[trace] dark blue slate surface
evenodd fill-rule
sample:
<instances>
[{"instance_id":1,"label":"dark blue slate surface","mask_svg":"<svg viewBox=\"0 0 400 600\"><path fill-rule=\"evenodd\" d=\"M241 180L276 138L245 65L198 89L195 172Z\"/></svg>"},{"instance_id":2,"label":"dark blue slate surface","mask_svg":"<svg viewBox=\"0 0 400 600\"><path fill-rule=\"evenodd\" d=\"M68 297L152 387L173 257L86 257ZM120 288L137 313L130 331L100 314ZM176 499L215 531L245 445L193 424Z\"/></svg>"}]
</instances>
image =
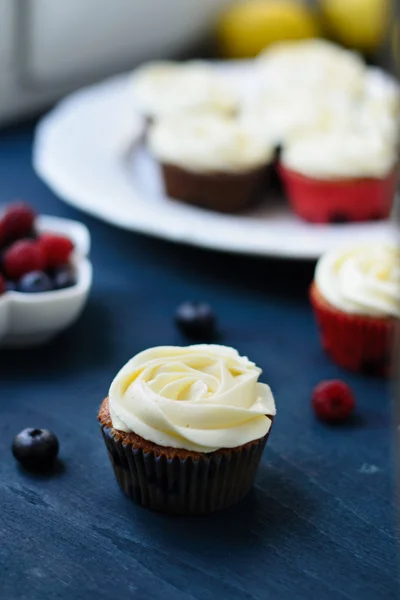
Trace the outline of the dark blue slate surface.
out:
<instances>
[{"instance_id":1,"label":"dark blue slate surface","mask_svg":"<svg viewBox=\"0 0 400 600\"><path fill-rule=\"evenodd\" d=\"M396 546L393 509L389 394L383 382L343 373L321 353L306 292L313 270L312 265L226 256L169 244L119 231L74 211L58 201L33 174L30 164L32 129L27 127L0 133L0 202L20 196L32 201L42 212L81 219L91 228L95 277L92 298L80 322L48 347L33 351L0 352L0 598L10 600L79 599L129 597L140 599L210 600L387 599L396 597ZM223 343L236 347L259 364L277 399L278 415L253 493L237 508L205 518L189 519L170 518L137 508L121 495L114 481L96 421L96 411L116 370L136 352L151 345L183 343L170 318L176 305L184 299L205 299L212 303L219 316ZM14 434L26 426L51 427L60 437L63 466L54 477L36 477L20 471L8 450ZM351 425L332 429L316 422L309 407L310 391L320 379L340 376L355 387L360 417Z\"/></svg>"}]
</instances>

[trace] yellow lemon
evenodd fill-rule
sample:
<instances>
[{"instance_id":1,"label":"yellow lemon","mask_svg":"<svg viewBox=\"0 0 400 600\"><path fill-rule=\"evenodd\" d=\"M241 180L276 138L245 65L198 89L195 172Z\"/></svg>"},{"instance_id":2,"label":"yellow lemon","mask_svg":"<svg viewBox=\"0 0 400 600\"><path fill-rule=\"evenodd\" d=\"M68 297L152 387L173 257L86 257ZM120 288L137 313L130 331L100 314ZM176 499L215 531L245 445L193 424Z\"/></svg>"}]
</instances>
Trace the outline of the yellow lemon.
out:
<instances>
[{"instance_id":1,"label":"yellow lemon","mask_svg":"<svg viewBox=\"0 0 400 600\"><path fill-rule=\"evenodd\" d=\"M244 0L227 9L221 16L217 30L217 37L221 54L229 58L239 58L254 57L267 46L277 41L302 39L314 37L318 37L321 33L318 20L309 7L298 0Z\"/></svg>"},{"instance_id":2,"label":"yellow lemon","mask_svg":"<svg viewBox=\"0 0 400 600\"><path fill-rule=\"evenodd\" d=\"M389 21L390 9L391 0L318 0L321 8L321 13L328 28L334 37L339 41L347 46L367 53L376 51L384 41Z\"/></svg>"}]
</instances>

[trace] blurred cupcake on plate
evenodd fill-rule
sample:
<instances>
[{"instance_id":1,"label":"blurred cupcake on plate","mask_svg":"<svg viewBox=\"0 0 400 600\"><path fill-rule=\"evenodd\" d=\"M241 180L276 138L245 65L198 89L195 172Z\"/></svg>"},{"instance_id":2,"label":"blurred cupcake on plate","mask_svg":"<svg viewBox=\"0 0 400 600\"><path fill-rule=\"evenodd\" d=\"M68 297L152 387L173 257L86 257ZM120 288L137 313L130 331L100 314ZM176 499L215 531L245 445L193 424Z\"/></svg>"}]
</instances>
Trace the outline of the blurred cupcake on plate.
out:
<instances>
[{"instance_id":1,"label":"blurred cupcake on plate","mask_svg":"<svg viewBox=\"0 0 400 600\"><path fill-rule=\"evenodd\" d=\"M366 372L383 376L389 375L391 370L391 358L393 346L400 322L400 249L397 244L389 243L366 243L335 249L325 254L317 263L314 280L310 289L310 297L320 331L322 345L337 364L352 371Z\"/></svg>"},{"instance_id":2,"label":"blurred cupcake on plate","mask_svg":"<svg viewBox=\"0 0 400 600\"><path fill-rule=\"evenodd\" d=\"M222 212L233 212L245 208L261 198L269 167L274 157L274 147L269 141L251 131L243 124L235 120L217 116L203 115L177 117L160 120L149 129L148 144L150 151L161 165L165 189L169 197L202 207Z\"/></svg>"},{"instance_id":3,"label":"blurred cupcake on plate","mask_svg":"<svg viewBox=\"0 0 400 600\"><path fill-rule=\"evenodd\" d=\"M238 100L233 90L225 80L215 69L202 61L176 62L164 62L148 63L134 72L132 83L132 94L134 108L151 122L162 117L196 113L214 113L231 116L235 114L238 108Z\"/></svg>"},{"instance_id":4,"label":"blurred cupcake on plate","mask_svg":"<svg viewBox=\"0 0 400 600\"><path fill-rule=\"evenodd\" d=\"M186 347L157 347L142 352L129 361L117 375L111 385L108 398L103 401L98 416L104 439L117 480L124 492L136 502L148 508L168 513L185 514L202 514L224 509L238 502L251 488L275 415L275 404L269 385L257 382L262 370L231 348L215 345L198 345Z\"/></svg>"},{"instance_id":5,"label":"blurred cupcake on plate","mask_svg":"<svg viewBox=\"0 0 400 600\"><path fill-rule=\"evenodd\" d=\"M306 221L317 223L337 223L374 220L388 218L394 199L397 180L398 151L395 143L374 131L344 130L340 128L329 131L310 131L294 137L288 141L282 153L279 168L288 199L295 213Z\"/></svg>"},{"instance_id":6,"label":"blurred cupcake on plate","mask_svg":"<svg viewBox=\"0 0 400 600\"><path fill-rule=\"evenodd\" d=\"M311 39L300 41L286 41L275 44L260 54L257 61L258 76L268 90L288 89L295 98L300 89L307 91L311 97L315 91L328 90L341 90L354 97L359 96L363 91L366 65L359 55L325 40L319 39Z\"/></svg>"},{"instance_id":7,"label":"blurred cupcake on plate","mask_svg":"<svg viewBox=\"0 0 400 600\"><path fill-rule=\"evenodd\" d=\"M311 95L308 90L298 90L295 96L286 89L265 90L255 95L244 104L239 119L243 123L254 131L255 135L262 135L277 147L284 147L287 140L305 131L330 129L334 127L344 129L348 125L354 110L354 100L341 92L329 90L320 90Z\"/></svg>"}]
</instances>

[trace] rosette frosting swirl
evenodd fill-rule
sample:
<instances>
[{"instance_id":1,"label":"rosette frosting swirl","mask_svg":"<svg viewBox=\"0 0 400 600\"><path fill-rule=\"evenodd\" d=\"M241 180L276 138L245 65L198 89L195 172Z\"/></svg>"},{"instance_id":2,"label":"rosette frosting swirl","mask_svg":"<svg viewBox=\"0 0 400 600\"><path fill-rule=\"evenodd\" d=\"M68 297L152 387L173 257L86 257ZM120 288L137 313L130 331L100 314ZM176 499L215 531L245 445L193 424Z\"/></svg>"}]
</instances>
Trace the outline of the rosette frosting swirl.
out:
<instances>
[{"instance_id":1,"label":"rosette frosting swirl","mask_svg":"<svg viewBox=\"0 0 400 600\"><path fill-rule=\"evenodd\" d=\"M271 425L271 416L275 415L275 403L269 386L258 382L261 371L254 363L239 355L235 349L217 345L195 345L187 347L175 347L169 346L153 348L140 353L130 360L116 376L110 388L109 401L111 419L114 428L126 432L133 432L147 440L162 446L209 453L218 449L236 447L263 437L268 432Z\"/></svg>"},{"instance_id":2,"label":"rosette frosting swirl","mask_svg":"<svg viewBox=\"0 0 400 600\"><path fill-rule=\"evenodd\" d=\"M396 244L384 243L372 243L354 246L331 251L324 255L318 262L315 275L315 280L318 290L328 302L337 308L349 313L371 316L400 318L400 248Z\"/></svg>"}]
</instances>

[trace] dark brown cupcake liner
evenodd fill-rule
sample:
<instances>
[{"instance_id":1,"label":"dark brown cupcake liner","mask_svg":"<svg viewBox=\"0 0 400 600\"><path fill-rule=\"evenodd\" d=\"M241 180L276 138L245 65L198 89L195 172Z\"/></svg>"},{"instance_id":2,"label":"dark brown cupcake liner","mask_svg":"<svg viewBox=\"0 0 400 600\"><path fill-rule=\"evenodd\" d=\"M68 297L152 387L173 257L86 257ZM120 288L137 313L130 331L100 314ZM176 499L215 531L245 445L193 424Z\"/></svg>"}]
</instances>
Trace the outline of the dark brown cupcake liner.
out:
<instances>
[{"instance_id":1,"label":"dark brown cupcake liner","mask_svg":"<svg viewBox=\"0 0 400 600\"><path fill-rule=\"evenodd\" d=\"M163 454L159 455L121 442L110 427L101 425L102 433L117 480L122 490L135 502L149 509L177 515L201 515L228 508L242 499L250 491L269 434L258 440L226 452L215 452L208 454L199 454L198 460L191 457L169 457Z\"/></svg>"},{"instance_id":2,"label":"dark brown cupcake liner","mask_svg":"<svg viewBox=\"0 0 400 600\"><path fill-rule=\"evenodd\" d=\"M270 177L271 167L267 165L241 173L225 173L221 172L209 173L198 173L183 169L175 165L162 163L161 165L166 193L169 197L205 208L221 212L236 212L252 205L262 198L262 194Z\"/></svg>"}]
</instances>

